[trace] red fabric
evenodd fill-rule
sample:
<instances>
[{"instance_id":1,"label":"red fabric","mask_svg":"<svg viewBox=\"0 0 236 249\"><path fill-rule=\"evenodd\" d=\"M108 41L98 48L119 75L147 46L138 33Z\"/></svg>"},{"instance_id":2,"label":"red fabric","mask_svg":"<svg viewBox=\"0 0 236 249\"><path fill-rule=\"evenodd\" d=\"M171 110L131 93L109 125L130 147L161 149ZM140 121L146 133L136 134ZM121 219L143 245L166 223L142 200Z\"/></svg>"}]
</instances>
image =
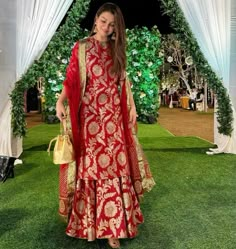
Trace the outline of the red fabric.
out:
<instances>
[{"instance_id":1,"label":"red fabric","mask_svg":"<svg viewBox=\"0 0 236 249\"><path fill-rule=\"evenodd\" d=\"M77 42L73 49L64 84L69 103L73 136L73 144L75 149L77 166L77 182L73 200L72 209L66 233L70 236L89 239L115 237L117 238L134 237L137 233L137 225L143 221L143 217L138 202L138 197L143 194L136 144L129 125L129 111L127 105L127 95L124 83L122 86L121 93L118 103L117 92L117 87L115 77L110 74L111 58L107 49L100 46L100 44L92 38L88 38L86 49L86 58L90 58L86 63L86 71L88 75L86 91L82 102L81 95L81 87L79 73L78 51L79 47ZM107 99L106 105L102 102Z\"/></svg>"},{"instance_id":2,"label":"red fabric","mask_svg":"<svg viewBox=\"0 0 236 249\"><path fill-rule=\"evenodd\" d=\"M77 42L74 47L72 51L72 56L71 54L70 62L67 68L66 77L66 79L63 84L64 84L65 89L70 109L70 114L71 122L73 137L73 142L75 153L78 157L79 153L79 136L80 138L79 132L79 128L78 123L79 125L78 114L79 106L81 99L81 91L80 87L81 87L80 81L79 70L78 51L79 47L79 42Z\"/></svg>"},{"instance_id":3,"label":"red fabric","mask_svg":"<svg viewBox=\"0 0 236 249\"><path fill-rule=\"evenodd\" d=\"M122 177L120 178L108 179L93 181L80 179L77 183L77 190L75 194L74 201L78 205L74 205L68 226L67 225L66 234L72 237L87 239L91 241L97 238L131 238L137 236L137 225L143 222L143 218L131 181L129 177Z\"/></svg>"}]
</instances>

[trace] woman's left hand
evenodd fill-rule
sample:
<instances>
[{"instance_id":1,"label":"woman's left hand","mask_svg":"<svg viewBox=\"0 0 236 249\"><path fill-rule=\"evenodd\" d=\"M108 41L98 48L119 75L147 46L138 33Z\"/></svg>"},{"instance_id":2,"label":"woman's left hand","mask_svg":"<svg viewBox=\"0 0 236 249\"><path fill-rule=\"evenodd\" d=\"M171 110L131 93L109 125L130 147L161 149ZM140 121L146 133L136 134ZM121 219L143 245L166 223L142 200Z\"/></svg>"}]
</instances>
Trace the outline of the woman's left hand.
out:
<instances>
[{"instance_id":1,"label":"woman's left hand","mask_svg":"<svg viewBox=\"0 0 236 249\"><path fill-rule=\"evenodd\" d=\"M136 122L137 115L135 106L132 106L129 112L129 127L131 128L135 126Z\"/></svg>"}]
</instances>

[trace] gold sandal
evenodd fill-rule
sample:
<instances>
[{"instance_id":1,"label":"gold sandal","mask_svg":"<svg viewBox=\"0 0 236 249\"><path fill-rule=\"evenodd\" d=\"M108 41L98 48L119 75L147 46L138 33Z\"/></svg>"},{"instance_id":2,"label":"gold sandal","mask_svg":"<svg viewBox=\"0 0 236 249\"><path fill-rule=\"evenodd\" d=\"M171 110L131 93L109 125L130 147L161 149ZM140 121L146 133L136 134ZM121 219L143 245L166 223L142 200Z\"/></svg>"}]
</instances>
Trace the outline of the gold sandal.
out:
<instances>
[{"instance_id":1,"label":"gold sandal","mask_svg":"<svg viewBox=\"0 0 236 249\"><path fill-rule=\"evenodd\" d=\"M119 239L113 238L109 238L108 241L109 246L112 248L120 248L120 244Z\"/></svg>"}]
</instances>

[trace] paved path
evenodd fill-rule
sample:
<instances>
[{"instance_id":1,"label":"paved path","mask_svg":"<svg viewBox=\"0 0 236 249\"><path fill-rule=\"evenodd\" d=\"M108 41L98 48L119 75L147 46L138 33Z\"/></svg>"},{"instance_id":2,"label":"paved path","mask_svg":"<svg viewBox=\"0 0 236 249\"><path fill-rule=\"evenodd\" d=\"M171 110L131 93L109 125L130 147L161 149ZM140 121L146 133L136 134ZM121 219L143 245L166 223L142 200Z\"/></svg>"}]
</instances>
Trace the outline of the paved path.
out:
<instances>
[{"instance_id":1,"label":"paved path","mask_svg":"<svg viewBox=\"0 0 236 249\"><path fill-rule=\"evenodd\" d=\"M167 107L161 107L159 110L159 114L158 123L163 127L168 130L173 134L177 136L197 136L207 140L213 143L214 139L214 127L213 129L214 121L214 114L213 109L208 109L208 112L204 112L192 111L180 108L173 108L171 109Z\"/></svg>"}]
</instances>

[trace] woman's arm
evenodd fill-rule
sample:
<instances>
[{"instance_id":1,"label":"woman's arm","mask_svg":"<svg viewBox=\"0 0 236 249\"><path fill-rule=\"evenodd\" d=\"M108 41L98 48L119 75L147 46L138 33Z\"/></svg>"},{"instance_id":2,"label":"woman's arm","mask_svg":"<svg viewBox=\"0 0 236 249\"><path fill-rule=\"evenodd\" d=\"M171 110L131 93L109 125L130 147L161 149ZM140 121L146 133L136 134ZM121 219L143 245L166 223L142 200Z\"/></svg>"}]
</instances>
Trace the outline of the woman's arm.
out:
<instances>
[{"instance_id":1,"label":"woman's arm","mask_svg":"<svg viewBox=\"0 0 236 249\"><path fill-rule=\"evenodd\" d=\"M56 106L56 115L61 122L62 120L62 119L66 117L66 112L65 108L64 103L67 98L64 86L62 90L62 91L57 101Z\"/></svg>"},{"instance_id":2,"label":"woman's arm","mask_svg":"<svg viewBox=\"0 0 236 249\"><path fill-rule=\"evenodd\" d=\"M130 128L134 126L135 126L136 122L137 115L135 103L133 98L133 94L132 94L130 82L128 78L126 79L127 83L128 90L129 96L129 104L130 102L129 118Z\"/></svg>"}]
</instances>

